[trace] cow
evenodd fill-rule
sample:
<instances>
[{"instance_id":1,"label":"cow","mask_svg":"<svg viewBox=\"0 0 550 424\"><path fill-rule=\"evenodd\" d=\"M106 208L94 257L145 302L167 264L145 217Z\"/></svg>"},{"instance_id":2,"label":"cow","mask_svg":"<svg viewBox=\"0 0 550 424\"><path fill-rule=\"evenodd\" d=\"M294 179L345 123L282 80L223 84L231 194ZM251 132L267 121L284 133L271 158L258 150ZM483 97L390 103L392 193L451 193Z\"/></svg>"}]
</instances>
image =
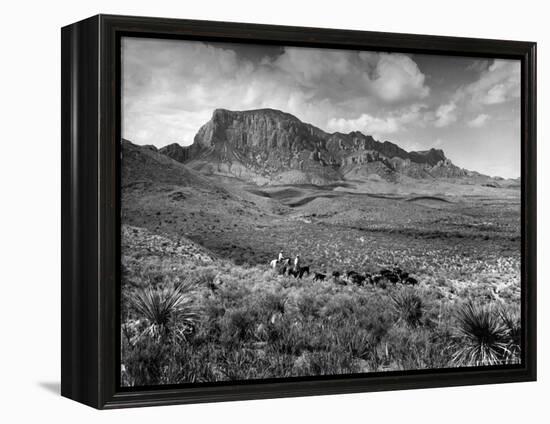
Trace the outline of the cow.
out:
<instances>
[{"instance_id":1,"label":"cow","mask_svg":"<svg viewBox=\"0 0 550 424\"><path fill-rule=\"evenodd\" d=\"M412 277L407 277L405 280L405 284L413 285L417 285L419 281Z\"/></svg>"},{"instance_id":2,"label":"cow","mask_svg":"<svg viewBox=\"0 0 550 424\"><path fill-rule=\"evenodd\" d=\"M356 285L360 286L364 285L366 278L366 276L356 273L353 274L352 273L350 278L352 283Z\"/></svg>"},{"instance_id":3,"label":"cow","mask_svg":"<svg viewBox=\"0 0 550 424\"><path fill-rule=\"evenodd\" d=\"M321 281L325 280L326 276L327 275L320 273L316 272L315 271L313 280L316 281Z\"/></svg>"},{"instance_id":4,"label":"cow","mask_svg":"<svg viewBox=\"0 0 550 424\"><path fill-rule=\"evenodd\" d=\"M399 276L397 274L393 273L392 274L386 275L386 277L391 283L395 284L399 282L400 280Z\"/></svg>"},{"instance_id":5,"label":"cow","mask_svg":"<svg viewBox=\"0 0 550 424\"><path fill-rule=\"evenodd\" d=\"M394 284L399 283L400 279L399 275L395 272L391 270L386 269L382 269L379 273L382 277L386 279L390 282Z\"/></svg>"}]
</instances>

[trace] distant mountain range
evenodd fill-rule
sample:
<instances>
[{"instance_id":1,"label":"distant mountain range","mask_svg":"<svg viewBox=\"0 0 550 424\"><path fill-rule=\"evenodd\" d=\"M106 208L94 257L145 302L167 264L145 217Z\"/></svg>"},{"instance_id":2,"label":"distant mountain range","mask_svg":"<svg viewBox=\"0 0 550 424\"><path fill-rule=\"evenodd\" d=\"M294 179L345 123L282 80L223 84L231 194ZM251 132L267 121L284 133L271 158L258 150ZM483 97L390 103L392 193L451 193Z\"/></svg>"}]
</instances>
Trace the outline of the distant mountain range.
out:
<instances>
[{"instance_id":1,"label":"distant mountain range","mask_svg":"<svg viewBox=\"0 0 550 424\"><path fill-rule=\"evenodd\" d=\"M388 141L380 142L358 131L347 133L328 133L312 125L303 122L291 114L272 109L262 109L246 111L234 111L218 109L213 112L211 119L200 128L191 146L182 146L176 143L160 148L159 152L204 174L215 174L231 176L258 183L303 183L324 184L345 179L379 179L391 182L415 179L475 179L480 183L494 179L475 172L466 170L453 164L440 149L408 152L397 145Z\"/></svg>"}]
</instances>

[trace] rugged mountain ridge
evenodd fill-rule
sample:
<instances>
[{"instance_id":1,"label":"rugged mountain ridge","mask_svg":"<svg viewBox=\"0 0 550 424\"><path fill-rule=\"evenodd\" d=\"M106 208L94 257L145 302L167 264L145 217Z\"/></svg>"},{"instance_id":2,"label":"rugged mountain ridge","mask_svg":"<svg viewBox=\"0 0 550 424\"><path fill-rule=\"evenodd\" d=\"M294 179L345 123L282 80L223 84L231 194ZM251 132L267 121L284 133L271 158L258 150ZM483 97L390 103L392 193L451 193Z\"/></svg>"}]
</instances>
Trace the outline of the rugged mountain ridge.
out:
<instances>
[{"instance_id":1,"label":"rugged mountain ridge","mask_svg":"<svg viewBox=\"0 0 550 424\"><path fill-rule=\"evenodd\" d=\"M397 145L388 141L380 142L358 131L345 134L337 132L330 134L312 125L304 123L291 114L272 109L262 109L246 111L231 111L217 108L209 121L200 128L192 145L184 147L175 143L162 148L159 152L205 173L222 173L257 182L271 182L276 181L322 183L349 178L361 178L375 175L389 181L397 181L402 177L419 178L454 178L473 174L456 166L447 158L442 150L432 149L426 151L408 152Z\"/></svg>"}]
</instances>

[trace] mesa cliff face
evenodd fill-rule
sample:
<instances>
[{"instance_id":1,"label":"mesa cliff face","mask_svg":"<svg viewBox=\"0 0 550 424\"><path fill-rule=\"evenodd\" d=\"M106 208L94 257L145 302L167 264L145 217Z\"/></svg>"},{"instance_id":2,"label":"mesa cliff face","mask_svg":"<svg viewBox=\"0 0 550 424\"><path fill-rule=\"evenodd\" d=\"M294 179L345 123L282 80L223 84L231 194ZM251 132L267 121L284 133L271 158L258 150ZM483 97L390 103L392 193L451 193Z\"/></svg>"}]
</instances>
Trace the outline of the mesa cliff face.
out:
<instances>
[{"instance_id":1,"label":"mesa cliff face","mask_svg":"<svg viewBox=\"0 0 550 424\"><path fill-rule=\"evenodd\" d=\"M366 177L373 174L389 181L395 181L404 176L415 178L442 178L467 176L468 172L452 164L442 150L433 149L420 152L408 152L390 141L378 142L373 137L357 131L346 134L338 133L329 134L287 113L271 109L262 109L247 111L232 111L217 108L210 120L198 130L192 145L184 147L174 143L158 151L205 173L222 173L257 182L325 183L350 177Z\"/></svg>"}]
</instances>

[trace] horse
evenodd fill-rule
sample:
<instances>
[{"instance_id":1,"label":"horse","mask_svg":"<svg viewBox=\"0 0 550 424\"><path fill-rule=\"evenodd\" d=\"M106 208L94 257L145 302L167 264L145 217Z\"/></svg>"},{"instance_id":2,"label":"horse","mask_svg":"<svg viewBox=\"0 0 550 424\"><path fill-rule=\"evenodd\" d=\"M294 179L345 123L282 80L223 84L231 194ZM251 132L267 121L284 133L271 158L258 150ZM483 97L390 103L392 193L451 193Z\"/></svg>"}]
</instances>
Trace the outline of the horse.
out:
<instances>
[{"instance_id":1,"label":"horse","mask_svg":"<svg viewBox=\"0 0 550 424\"><path fill-rule=\"evenodd\" d=\"M294 268L289 268L288 270L288 274L300 279L307 273L309 276L310 272L310 268L309 266L305 266L303 267L299 267L298 269Z\"/></svg>"},{"instance_id":2,"label":"horse","mask_svg":"<svg viewBox=\"0 0 550 424\"><path fill-rule=\"evenodd\" d=\"M310 273L310 268L309 266L299 267L299 278L301 279L306 272L309 277Z\"/></svg>"},{"instance_id":3,"label":"horse","mask_svg":"<svg viewBox=\"0 0 550 424\"><path fill-rule=\"evenodd\" d=\"M288 275L293 277L298 278L299 274L299 270L295 270L294 268L288 268Z\"/></svg>"},{"instance_id":4,"label":"horse","mask_svg":"<svg viewBox=\"0 0 550 424\"><path fill-rule=\"evenodd\" d=\"M275 259L269 262L269 264L272 269L277 271L279 275L284 275L287 273L287 269L289 269L291 261L291 258L284 258L280 260L279 259Z\"/></svg>"}]
</instances>

